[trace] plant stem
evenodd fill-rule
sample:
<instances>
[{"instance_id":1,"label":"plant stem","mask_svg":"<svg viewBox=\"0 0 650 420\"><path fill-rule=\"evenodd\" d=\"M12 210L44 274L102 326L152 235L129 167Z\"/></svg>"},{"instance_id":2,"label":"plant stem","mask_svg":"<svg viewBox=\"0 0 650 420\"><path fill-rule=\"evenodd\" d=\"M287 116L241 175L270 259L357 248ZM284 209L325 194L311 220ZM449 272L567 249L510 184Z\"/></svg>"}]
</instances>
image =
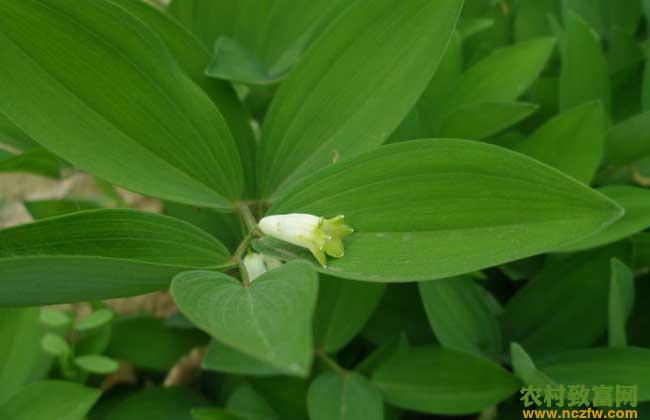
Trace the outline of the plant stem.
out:
<instances>
[{"instance_id":1,"label":"plant stem","mask_svg":"<svg viewBox=\"0 0 650 420\"><path fill-rule=\"evenodd\" d=\"M337 373L341 375L347 375L347 370L340 366L334 359L329 356L321 349L315 350L315 354L323 360L327 366Z\"/></svg>"}]
</instances>

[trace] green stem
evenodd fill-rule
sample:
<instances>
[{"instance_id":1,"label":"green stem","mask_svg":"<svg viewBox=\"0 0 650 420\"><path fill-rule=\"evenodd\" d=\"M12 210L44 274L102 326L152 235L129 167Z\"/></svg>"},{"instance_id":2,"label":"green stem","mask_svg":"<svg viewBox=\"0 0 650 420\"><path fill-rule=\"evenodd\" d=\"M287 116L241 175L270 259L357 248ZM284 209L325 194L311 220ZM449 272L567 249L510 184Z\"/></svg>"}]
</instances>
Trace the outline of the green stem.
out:
<instances>
[{"instance_id":1,"label":"green stem","mask_svg":"<svg viewBox=\"0 0 650 420\"><path fill-rule=\"evenodd\" d=\"M341 375L347 375L347 370L340 366L334 359L329 356L321 349L315 350L315 354L323 360L327 366L337 373Z\"/></svg>"}]
</instances>

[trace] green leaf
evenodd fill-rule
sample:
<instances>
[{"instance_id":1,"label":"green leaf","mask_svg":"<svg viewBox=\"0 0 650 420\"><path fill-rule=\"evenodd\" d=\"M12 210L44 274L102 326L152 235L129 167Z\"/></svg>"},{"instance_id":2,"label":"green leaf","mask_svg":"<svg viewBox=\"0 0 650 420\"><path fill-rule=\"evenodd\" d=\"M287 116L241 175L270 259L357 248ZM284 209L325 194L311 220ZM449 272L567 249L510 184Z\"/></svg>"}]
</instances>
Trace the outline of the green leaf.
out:
<instances>
[{"instance_id":1,"label":"green leaf","mask_svg":"<svg viewBox=\"0 0 650 420\"><path fill-rule=\"evenodd\" d=\"M641 268L650 267L650 233L641 233L634 236L631 239L633 246L633 268Z\"/></svg>"},{"instance_id":2,"label":"green leaf","mask_svg":"<svg viewBox=\"0 0 650 420\"><path fill-rule=\"evenodd\" d=\"M98 202L86 200L66 199L60 200L40 200L23 202L23 204L34 220L39 220L59 216L80 211L100 209L102 206Z\"/></svg>"},{"instance_id":3,"label":"green leaf","mask_svg":"<svg viewBox=\"0 0 650 420\"><path fill-rule=\"evenodd\" d=\"M218 409L206 408L202 408L190 410L194 420L242 420L241 417L236 416L223 410Z\"/></svg>"},{"instance_id":4,"label":"green leaf","mask_svg":"<svg viewBox=\"0 0 650 420\"><path fill-rule=\"evenodd\" d=\"M642 111L650 111L650 59L646 61L642 87Z\"/></svg>"},{"instance_id":5,"label":"green leaf","mask_svg":"<svg viewBox=\"0 0 650 420\"><path fill-rule=\"evenodd\" d=\"M438 340L442 346L464 351L478 355L487 355L493 358L499 358L502 350L502 338L499 324L496 318L499 305L493 297L470 277L458 277L418 283L421 298L430 324Z\"/></svg>"},{"instance_id":6,"label":"green leaf","mask_svg":"<svg viewBox=\"0 0 650 420\"><path fill-rule=\"evenodd\" d=\"M383 402L380 393L362 376L354 372L345 373L341 375L329 372L317 376L311 384L308 393L307 403L310 419L315 420L355 420L359 419L370 420L384 420Z\"/></svg>"},{"instance_id":7,"label":"green leaf","mask_svg":"<svg viewBox=\"0 0 650 420\"><path fill-rule=\"evenodd\" d=\"M53 333L46 333L43 337L41 341L41 345L44 350L49 354L53 356L62 357L70 355L72 351L71 347L63 337L57 334Z\"/></svg>"},{"instance_id":8,"label":"green leaf","mask_svg":"<svg viewBox=\"0 0 650 420\"><path fill-rule=\"evenodd\" d=\"M537 368L534 362L522 347L518 344L513 342L510 346L511 360L514 373L523 383L540 387L544 387L548 385L556 385L554 381L537 369Z\"/></svg>"},{"instance_id":9,"label":"green leaf","mask_svg":"<svg viewBox=\"0 0 650 420\"><path fill-rule=\"evenodd\" d=\"M650 401L650 350L642 348L630 347L608 347L604 348L585 349L553 354L539 361L538 364L541 370L557 382L563 384L583 384L589 387L596 385L636 385L638 389L638 401Z\"/></svg>"},{"instance_id":10,"label":"green leaf","mask_svg":"<svg viewBox=\"0 0 650 420\"><path fill-rule=\"evenodd\" d=\"M245 384L236 388L229 397L226 406L227 411L235 415L240 418L247 420L279 420L278 416L266 400L249 384Z\"/></svg>"},{"instance_id":11,"label":"green leaf","mask_svg":"<svg viewBox=\"0 0 650 420\"><path fill-rule=\"evenodd\" d=\"M21 386L38 378L36 370L47 357L40 346L41 336L39 325L39 308L8 309L2 308L0 312L0 405Z\"/></svg>"},{"instance_id":12,"label":"green leaf","mask_svg":"<svg viewBox=\"0 0 650 420\"><path fill-rule=\"evenodd\" d=\"M86 387L70 382L49 380L34 383L26 386L0 406L0 418L15 420L53 419L62 420L83 420L88 412L95 403L101 394L100 390Z\"/></svg>"},{"instance_id":13,"label":"green leaf","mask_svg":"<svg viewBox=\"0 0 650 420\"><path fill-rule=\"evenodd\" d=\"M614 257L625 259L628 250L624 244L618 244L594 251L577 254L548 264L509 300L504 309L502 324L504 335L508 342L517 342L534 355L575 348L588 347L604 334L607 324L607 307L610 278L610 259Z\"/></svg>"},{"instance_id":14,"label":"green leaf","mask_svg":"<svg viewBox=\"0 0 650 420\"><path fill-rule=\"evenodd\" d=\"M210 344L202 363L204 369L240 375L281 375L283 371L268 364L225 345L214 339Z\"/></svg>"},{"instance_id":15,"label":"green leaf","mask_svg":"<svg viewBox=\"0 0 650 420\"><path fill-rule=\"evenodd\" d=\"M372 377L372 381L382 392L386 402L401 408L435 414L446 414L450 415L475 413L498 403L513 394L519 386L519 382L509 373L496 364L485 359L460 352L434 347L419 347L393 357L380 367Z\"/></svg>"},{"instance_id":16,"label":"green leaf","mask_svg":"<svg viewBox=\"0 0 650 420\"><path fill-rule=\"evenodd\" d=\"M549 22L548 15L559 16L559 3L555 0L520 0L517 4L517 11L514 18L513 29L515 40L522 41L533 38L552 35L552 33Z\"/></svg>"},{"instance_id":17,"label":"green leaf","mask_svg":"<svg viewBox=\"0 0 650 420\"><path fill-rule=\"evenodd\" d=\"M85 355L74 358L74 363L85 371L96 374L103 375L114 372L119 369L119 364L113 359L100 355Z\"/></svg>"},{"instance_id":18,"label":"green leaf","mask_svg":"<svg viewBox=\"0 0 650 420\"><path fill-rule=\"evenodd\" d=\"M242 189L242 172L237 149L224 119L211 101L182 71L159 38L141 22L113 3L99 0L85 1L81 7L76 0L29 0L18 2L3 0L0 9L0 48L3 52L0 62L0 110L36 141L76 166L112 183L143 193L171 200L229 210ZM70 68L84 69L80 73Z\"/></svg>"},{"instance_id":19,"label":"green leaf","mask_svg":"<svg viewBox=\"0 0 650 420\"><path fill-rule=\"evenodd\" d=\"M598 36L588 24L578 15L571 11L566 15L566 37L565 48L562 54L562 64L560 76L560 109L564 111L585 103L600 100L608 111L611 107L611 95L608 68Z\"/></svg>"},{"instance_id":20,"label":"green leaf","mask_svg":"<svg viewBox=\"0 0 650 420\"><path fill-rule=\"evenodd\" d=\"M200 407L204 407L210 405L201 395L189 389L180 387L167 387L163 388L153 387L131 394L111 409L109 411L104 420L141 420L145 419L168 420L193 420L190 410Z\"/></svg>"},{"instance_id":21,"label":"green leaf","mask_svg":"<svg viewBox=\"0 0 650 420\"><path fill-rule=\"evenodd\" d=\"M329 217L345 214L346 221L356 232L345 240L345 257L329 260L326 268L320 270L333 276L372 281L389 282L421 281L449 277L478 270L551 250L563 244L594 233L622 215L622 209L607 198L547 166L517 153L484 143L456 140L421 140L392 144L354 159L343 161L316 173L295 186L271 206L268 214L306 213ZM286 246L275 254L284 259L300 256ZM280 244L266 240L277 250Z\"/></svg>"},{"instance_id":22,"label":"green leaf","mask_svg":"<svg viewBox=\"0 0 650 420\"><path fill-rule=\"evenodd\" d=\"M258 177L263 196L270 196L280 187L285 187L317 169L330 164L335 155L345 159L374 148L383 142L400 123L409 111L429 82L448 44L462 5L461 0L416 0L407 2L396 0L370 0L362 2L356 2L319 37L277 91L265 120L258 163Z\"/></svg>"},{"instance_id":23,"label":"green leaf","mask_svg":"<svg viewBox=\"0 0 650 420\"><path fill-rule=\"evenodd\" d=\"M442 123L439 133L440 137L469 139L480 140L492 136L524 119L532 114L539 108L537 105L523 102L480 102L463 107L446 116Z\"/></svg>"},{"instance_id":24,"label":"green leaf","mask_svg":"<svg viewBox=\"0 0 650 420\"><path fill-rule=\"evenodd\" d=\"M67 327L72 321L71 317L65 312L61 310L53 309L41 309L39 318L40 322L50 327L54 328Z\"/></svg>"},{"instance_id":25,"label":"green leaf","mask_svg":"<svg viewBox=\"0 0 650 420\"><path fill-rule=\"evenodd\" d=\"M194 348L206 345L208 340L202 332L195 330L166 327L164 321L147 315L140 315L118 319L112 323L112 329L111 338L106 353L112 357L126 361L140 368L158 371L166 371L176 364L180 358L186 355ZM153 347L157 351L150 351ZM142 343L148 343L144 347Z\"/></svg>"},{"instance_id":26,"label":"green leaf","mask_svg":"<svg viewBox=\"0 0 650 420\"><path fill-rule=\"evenodd\" d=\"M0 305L29 305L91 300L140 294L167 287L171 278L178 272L190 269L207 268L215 269L227 262L228 253L224 246L211 236L190 224L169 217L132 210L107 209L77 213L10 228L0 231ZM49 280L43 283L44 275Z\"/></svg>"},{"instance_id":27,"label":"green leaf","mask_svg":"<svg viewBox=\"0 0 650 420\"><path fill-rule=\"evenodd\" d=\"M547 122L516 147L518 151L556 168L582 182L589 184L601 162L604 148L606 119L602 106L599 102L593 102L575 107L558 115Z\"/></svg>"},{"instance_id":28,"label":"green leaf","mask_svg":"<svg viewBox=\"0 0 650 420\"><path fill-rule=\"evenodd\" d=\"M30 173L56 179L61 179L61 171L62 161L58 158L47 151L43 149L38 148L16 155L0 159L0 173L11 173L15 172Z\"/></svg>"},{"instance_id":29,"label":"green leaf","mask_svg":"<svg viewBox=\"0 0 650 420\"><path fill-rule=\"evenodd\" d=\"M613 347L615 346L622 347L626 346L627 340L626 326L627 320L631 313L634 303L634 273L623 263L617 259L612 259L608 308L608 319L609 323L608 332L609 345Z\"/></svg>"},{"instance_id":30,"label":"green leaf","mask_svg":"<svg viewBox=\"0 0 650 420\"><path fill-rule=\"evenodd\" d=\"M4 113L0 112L0 144L8 145L9 146L20 151L24 151L39 148L39 145L32 139L28 136L10 120L8 118Z\"/></svg>"},{"instance_id":31,"label":"green leaf","mask_svg":"<svg viewBox=\"0 0 650 420\"><path fill-rule=\"evenodd\" d=\"M618 124L611 128L608 134L606 146L607 157L610 163L616 165L624 165L641 159L646 156L650 155L650 112L645 112L632 117Z\"/></svg>"},{"instance_id":32,"label":"green leaf","mask_svg":"<svg viewBox=\"0 0 650 420\"><path fill-rule=\"evenodd\" d=\"M269 364L288 374L306 376L309 372L313 356L311 324L313 311L316 303L318 282L316 274L308 264L295 261L268 272L256 279L249 287L245 287L237 280L224 274L204 271L194 271L183 273L174 278L171 288L172 295L180 310L196 325L224 344Z\"/></svg>"},{"instance_id":33,"label":"green leaf","mask_svg":"<svg viewBox=\"0 0 650 420\"><path fill-rule=\"evenodd\" d=\"M597 233L582 240L561 248L560 251L573 251L593 248L618 241L643 230L650 226L650 192L646 189L629 186L606 186L597 190L616 202L625 209L625 214L621 218Z\"/></svg>"},{"instance_id":34,"label":"green leaf","mask_svg":"<svg viewBox=\"0 0 650 420\"><path fill-rule=\"evenodd\" d=\"M237 144L246 180L247 196L253 196L256 181L254 174L255 151L256 145L248 114L239 100L233 88L229 83L206 76L204 71L211 58L211 44L207 49L191 33L166 14L143 1L133 0L110 0L124 8L143 22L157 34L185 72L212 100L224 117ZM199 20L203 16L196 16ZM190 3L186 0L181 3ZM208 1L213 4L218 3Z\"/></svg>"},{"instance_id":35,"label":"green leaf","mask_svg":"<svg viewBox=\"0 0 650 420\"><path fill-rule=\"evenodd\" d=\"M314 317L314 342L316 347L328 352L336 352L353 339L366 323L377 306L384 292L384 285L359 282L353 282L329 276L320 275L318 301Z\"/></svg>"},{"instance_id":36,"label":"green leaf","mask_svg":"<svg viewBox=\"0 0 650 420\"><path fill-rule=\"evenodd\" d=\"M510 102L515 100L524 93L537 78L544 68L555 46L555 41L551 38L539 38L505 47L497 50L481 61L471 67L462 75L455 89L446 103L445 109L448 114L470 105L485 102Z\"/></svg>"},{"instance_id":37,"label":"green leaf","mask_svg":"<svg viewBox=\"0 0 650 420\"><path fill-rule=\"evenodd\" d=\"M407 352L409 348L409 344L405 334L396 337L391 341L389 341L381 345L371 353L355 367L355 371L367 375L371 375L377 368L385 363L388 359L401 352Z\"/></svg>"},{"instance_id":38,"label":"green leaf","mask_svg":"<svg viewBox=\"0 0 650 420\"><path fill-rule=\"evenodd\" d=\"M112 321L114 317L114 314L111 310L103 308L104 309L99 309L82 318L76 323L75 328L76 331L82 332L98 328Z\"/></svg>"}]
</instances>

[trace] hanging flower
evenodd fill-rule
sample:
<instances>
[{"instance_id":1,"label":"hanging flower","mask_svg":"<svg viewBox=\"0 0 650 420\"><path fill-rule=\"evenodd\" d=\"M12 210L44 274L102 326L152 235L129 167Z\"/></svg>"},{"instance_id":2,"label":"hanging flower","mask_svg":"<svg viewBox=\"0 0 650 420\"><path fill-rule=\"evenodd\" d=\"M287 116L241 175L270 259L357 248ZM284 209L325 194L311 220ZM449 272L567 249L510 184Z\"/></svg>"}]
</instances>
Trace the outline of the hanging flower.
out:
<instances>
[{"instance_id":1,"label":"hanging flower","mask_svg":"<svg viewBox=\"0 0 650 420\"><path fill-rule=\"evenodd\" d=\"M342 239L351 234L354 230L344 223L344 216L340 215L330 219L307 214L288 214L268 216L259 221L259 229L265 234L301 247L308 248L322 266L326 266L326 254L338 258L344 256L344 248Z\"/></svg>"}]
</instances>

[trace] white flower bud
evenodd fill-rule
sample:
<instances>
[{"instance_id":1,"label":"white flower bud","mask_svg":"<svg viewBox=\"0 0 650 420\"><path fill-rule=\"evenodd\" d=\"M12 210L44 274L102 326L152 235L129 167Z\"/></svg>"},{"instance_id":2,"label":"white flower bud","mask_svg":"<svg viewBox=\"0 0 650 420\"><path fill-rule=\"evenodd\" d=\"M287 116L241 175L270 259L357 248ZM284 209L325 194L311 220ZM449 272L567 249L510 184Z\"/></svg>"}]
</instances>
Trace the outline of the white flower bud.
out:
<instances>
[{"instance_id":1,"label":"white flower bud","mask_svg":"<svg viewBox=\"0 0 650 420\"><path fill-rule=\"evenodd\" d=\"M288 214L268 216L259 221L259 229L265 234L298 246L309 249L314 256L322 266L326 265L326 254L336 258L344 256L344 249L342 239L352 233L353 229L344 223L344 216L340 215L331 219L327 219L309 214Z\"/></svg>"},{"instance_id":2,"label":"white flower bud","mask_svg":"<svg viewBox=\"0 0 650 420\"><path fill-rule=\"evenodd\" d=\"M244 257L243 262L246 271L251 282L261 275L268 271L264 261L264 256L260 254L254 253L250 253Z\"/></svg>"}]
</instances>

